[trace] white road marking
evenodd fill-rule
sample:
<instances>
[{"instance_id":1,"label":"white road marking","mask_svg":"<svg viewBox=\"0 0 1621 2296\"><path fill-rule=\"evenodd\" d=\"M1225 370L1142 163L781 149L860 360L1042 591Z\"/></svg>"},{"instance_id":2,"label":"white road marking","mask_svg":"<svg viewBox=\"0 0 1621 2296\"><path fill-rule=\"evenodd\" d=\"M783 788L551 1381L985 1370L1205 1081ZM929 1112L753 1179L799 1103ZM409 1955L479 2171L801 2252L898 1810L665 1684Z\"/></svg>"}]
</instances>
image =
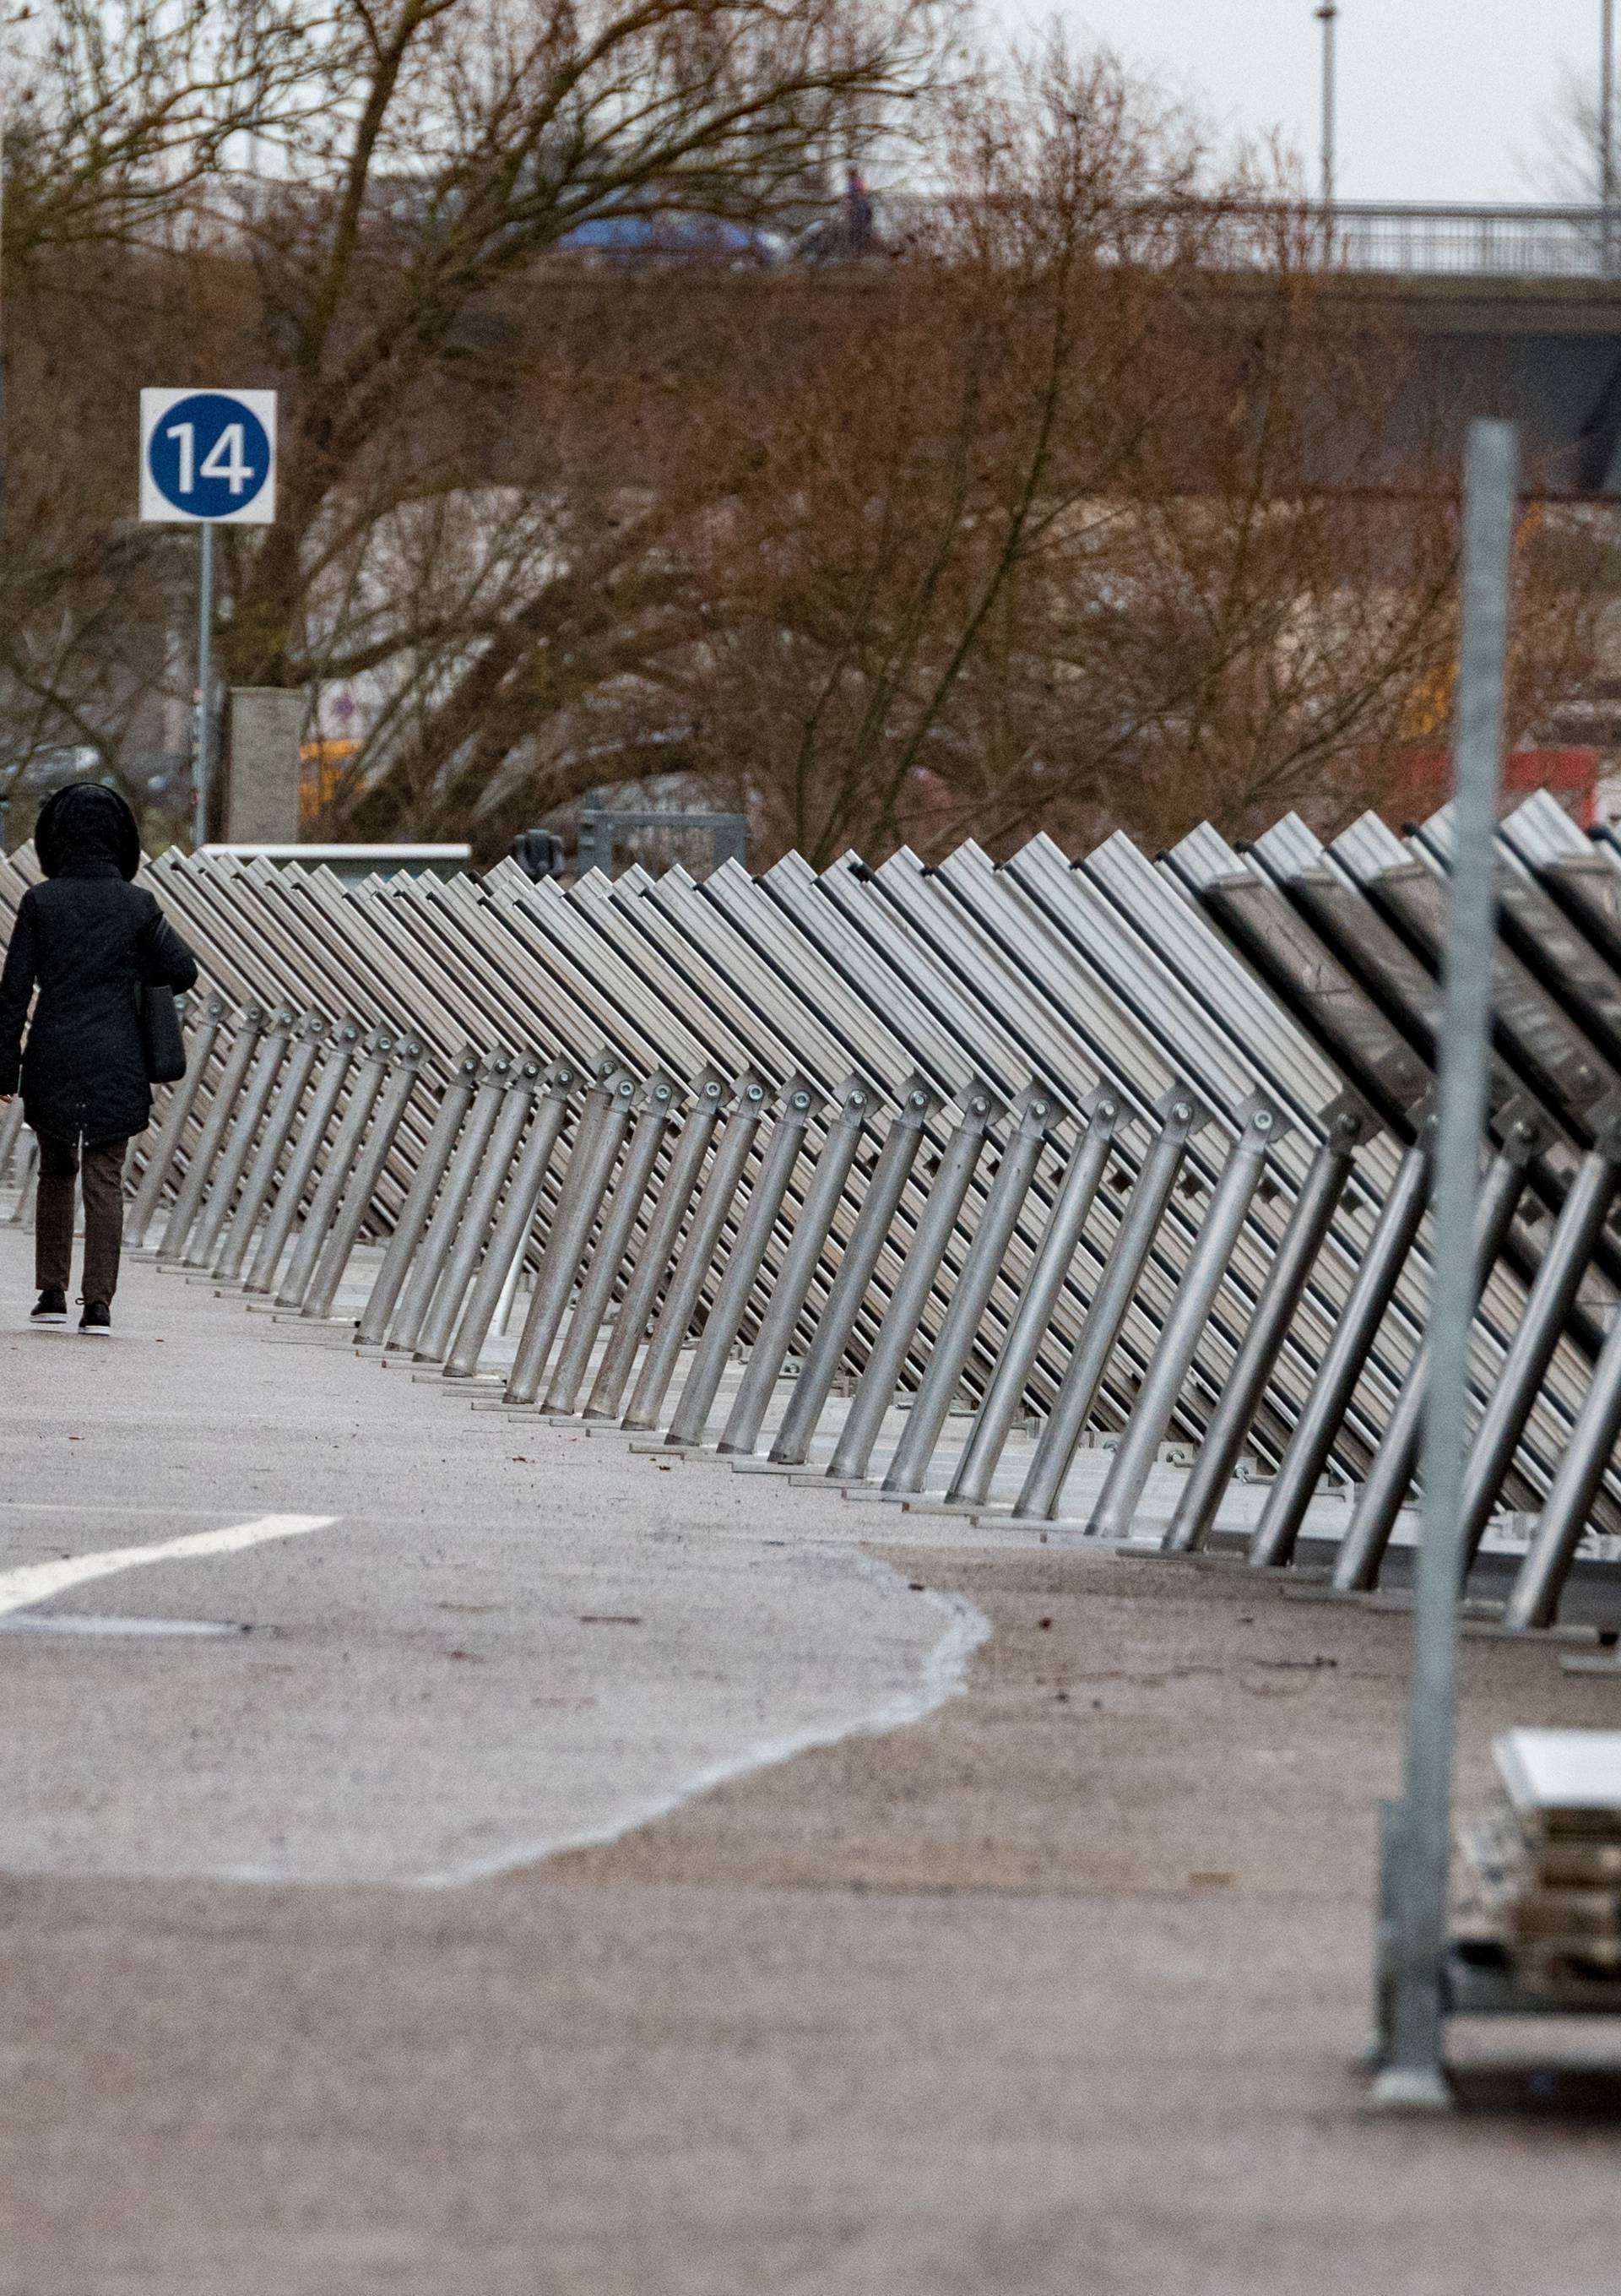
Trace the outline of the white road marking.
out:
<instances>
[{"instance_id":1,"label":"white road marking","mask_svg":"<svg viewBox=\"0 0 1621 2296\"><path fill-rule=\"evenodd\" d=\"M241 1623L57 1614L38 1615L26 1611L0 1618L0 1634L36 1633L60 1636L123 1638L241 1636L250 1629Z\"/></svg>"},{"instance_id":2,"label":"white road marking","mask_svg":"<svg viewBox=\"0 0 1621 2296\"><path fill-rule=\"evenodd\" d=\"M168 1521L192 1516L212 1520L217 1513L217 1507L129 1505L121 1501L94 1502L90 1501L49 1502L12 1497L0 1497L0 1511L33 1512L85 1516L102 1512L122 1519L152 1515Z\"/></svg>"},{"instance_id":3,"label":"white road marking","mask_svg":"<svg viewBox=\"0 0 1621 2296\"><path fill-rule=\"evenodd\" d=\"M22 1566L0 1573L0 1615L33 1606L72 1587L142 1565L201 1558L237 1552L271 1539L313 1532L339 1521L339 1517L275 1514L215 1530L189 1534L153 1545L127 1546Z\"/></svg>"}]
</instances>

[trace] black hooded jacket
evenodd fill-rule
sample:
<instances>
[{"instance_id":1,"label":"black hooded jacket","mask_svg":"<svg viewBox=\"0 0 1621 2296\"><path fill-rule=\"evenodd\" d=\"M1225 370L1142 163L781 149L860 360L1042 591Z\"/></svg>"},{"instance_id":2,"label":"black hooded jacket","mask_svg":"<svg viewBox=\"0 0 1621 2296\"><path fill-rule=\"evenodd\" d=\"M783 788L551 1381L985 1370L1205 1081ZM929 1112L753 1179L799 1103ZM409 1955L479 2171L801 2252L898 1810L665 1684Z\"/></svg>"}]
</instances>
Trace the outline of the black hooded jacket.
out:
<instances>
[{"instance_id":1,"label":"black hooded jacket","mask_svg":"<svg viewBox=\"0 0 1621 2296\"><path fill-rule=\"evenodd\" d=\"M186 990L197 980L197 964L151 894L131 883L141 860L138 825L119 793L104 786L78 783L54 794L41 810L34 834L37 855L48 882L30 888L21 899L0 980L0 1095L22 1089L27 1122L41 1134L94 1144L137 1136L150 1122L151 1101L138 1017L137 989L144 983ZM31 991L39 990L24 1054L21 1042Z\"/></svg>"}]
</instances>

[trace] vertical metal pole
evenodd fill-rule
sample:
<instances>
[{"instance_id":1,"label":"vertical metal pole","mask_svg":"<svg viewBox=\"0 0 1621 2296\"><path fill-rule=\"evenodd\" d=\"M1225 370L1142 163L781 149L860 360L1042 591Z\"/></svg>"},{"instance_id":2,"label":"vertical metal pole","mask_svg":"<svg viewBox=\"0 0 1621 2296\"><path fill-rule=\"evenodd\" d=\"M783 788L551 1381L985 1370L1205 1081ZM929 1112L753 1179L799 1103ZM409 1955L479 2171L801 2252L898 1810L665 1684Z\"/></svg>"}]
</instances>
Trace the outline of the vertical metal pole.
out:
<instances>
[{"instance_id":1,"label":"vertical metal pole","mask_svg":"<svg viewBox=\"0 0 1621 2296\"><path fill-rule=\"evenodd\" d=\"M363 1346L382 1345L394 1309L427 1223L479 1080L481 1057L471 1044L463 1046L444 1092L427 1143L356 1331L357 1343Z\"/></svg>"},{"instance_id":2,"label":"vertical metal pole","mask_svg":"<svg viewBox=\"0 0 1621 2296\"><path fill-rule=\"evenodd\" d=\"M1621 1116L1613 1113L1597 1126L1598 1144L1584 1157L1567 1195L1494 1385L1470 1439L1458 1505L1460 1521L1460 1589L1490 1516L1494 1504L1562 1330L1577 1299L1580 1285L1621 1176Z\"/></svg>"},{"instance_id":3,"label":"vertical metal pole","mask_svg":"<svg viewBox=\"0 0 1621 2296\"><path fill-rule=\"evenodd\" d=\"M883 1490L894 1494L921 1491L1033 1178L1057 1119L1052 1096L1045 1088L1032 1086L1023 1094L1011 1113L1019 1119L995 1173L965 1261L883 1481Z\"/></svg>"},{"instance_id":4,"label":"vertical metal pole","mask_svg":"<svg viewBox=\"0 0 1621 2296\"><path fill-rule=\"evenodd\" d=\"M500 1112L512 1065L512 1054L498 1048L484 1064L479 1086L446 1174L443 1188L433 1210L401 1300L387 1334L387 1346L394 1351L413 1350L424 1325L467 1202Z\"/></svg>"},{"instance_id":5,"label":"vertical metal pole","mask_svg":"<svg viewBox=\"0 0 1621 2296\"><path fill-rule=\"evenodd\" d=\"M659 1289L670 1265L684 1221L694 1200L706 1154L724 1106L726 1084L713 1070L701 1071L692 1086L694 1105L685 1117L651 1220L642 1252L620 1304L618 1314L586 1402L584 1416L590 1420L616 1417Z\"/></svg>"},{"instance_id":6,"label":"vertical metal pole","mask_svg":"<svg viewBox=\"0 0 1621 2296\"><path fill-rule=\"evenodd\" d=\"M239 1015L236 1034L158 1248L160 1259L178 1259L201 1202L204 1190L266 1022L266 1012L258 1004L249 1004Z\"/></svg>"},{"instance_id":7,"label":"vertical metal pole","mask_svg":"<svg viewBox=\"0 0 1621 2296\"><path fill-rule=\"evenodd\" d=\"M295 1128L321 1049L327 1025L323 1015L310 1013L295 1025L291 1049L284 1064L275 1105L265 1126L258 1152L244 1182L241 1200L214 1265L214 1274L222 1283L238 1280L261 1215L272 1193L282 1157Z\"/></svg>"},{"instance_id":8,"label":"vertical metal pole","mask_svg":"<svg viewBox=\"0 0 1621 2296\"><path fill-rule=\"evenodd\" d=\"M391 1031L381 1029L371 1031L363 1046L364 1059L349 1091L348 1103L333 1140L275 1304L282 1308L301 1307L314 1278L323 1246L337 1214L373 1111L384 1085L396 1040Z\"/></svg>"},{"instance_id":9,"label":"vertical metal pole","mask_svg":"<svg viewBox=\"0 0 1621 2296\"><path fill-rule=\"evenodd\" d=\"M902 1269L873 1344L859 1378L827 1472L837 1480L864 1478L885 1417L894 1406L901 1374L920 1328L951 1238L990 1131L1005 1112L994 1094L984 1084L968 1086L962 1097L963 1112L929 1186L916 1228L905 1251Z\"/></svg>"},{"instance_id":10,"label":"vertical metal pole","mask_svg":"<svg viewBox=\"0 0 1621 2296\"><path fill-rule=\"evenodd\" d=\"M947 1489L948 1501L970 1506L988 1498L997 1466L1069 1272L1111 1152L1120 1102L1113 1087L1101 1086L1086 1097L1079 1110L1086 1128L1076 1145L1038 1247L1036 1261L978 1412Z\"/></svg>"},{"instance_id":11,"label":"vertical metal pole","mask_svg":"<svg viewBox=\"0 0 1621 2296\"><path fill-rule=\"evenodd\" d=\"M803 1465L922 1143L923 1128L937 1102L923 1078L914 1076L906 1084L820 1317L768 1457L775 1464Z\"/></svg>"},{"instance_id":12,"label":"vertical metal pole","mask_svg":"<svg viewBox=\"0 0 1621 2296\"><path fill-rule=\"evenodd\" d=\"M340 1100L361 1037L360 1026L351 1019L335 1025L320 1078L244 1284L248 1294L265 1294L274 1288L284 1249L319 1160L332 1119Z\"/></svg>"},{"instance_id":13,"label":"vertical metal pole","mask_svg":"<svg viewBox=\"0 0 1621 2296\"><path fill-rule=\"evenodd\" d=\"M159 1135L127 1220L126 1237L130 1248L142 1248L161 1198L163 1189L200 1092L227 1007L224 999L217 993L210 994L192 1037L185 1077L176 1085Z\"/></svg>"},{"instance_id":14,"label":"vertical metal pole","mask_svg":"<svg viewBox=\"0 0 1621 2296\"><path fill-rule=\"evenodd\" d=\"M543 1074L541 1057L532 1054L515 1063L483 1161L468 1195L460 1227L446 1256L444 1271L413 1349L413 1360L424 1364L443 1363L450 1349L466 1296L495 1222L502 1199L520 1158L520 1149Z\"/></svg>"},{"instance_id":15,"label":"vertical metal pole","mask_svg":"<svg viewBox=\"0 0 1621 2296\"><path fill-rule=\"evenodd\" d=\"M1601 0L1599 118L1599 184L1601 215L1602 267L1608 275L1614 263L1614 209L1616 183L1614 113L1615 71L1614 67L1614 0Z\"/></svg>"},{"instance_id":16,"label":"vertical metal pole","mask_svg":"<svg viewBox=\"0 0 1621 2296\"><path fill-rule=\"evenodd\" d=\"M1103 1486L1085 1528L1092 1537L1127 1538L1150 1472L1264 1170L1267 1151L1289 1127L1280 1109L1257 1096L1240 1111L1245 1124L1228 1156L1195 1244L1185 1265L1170 1308Z\"/></svg>"},{"instance_id":17,"label":"vertical metal pole","mask_svg":"<svg viewBox=\"0 0 1621 2296\"><path fill-rule=\"evenodd\" d=\"M629 1430L643 1431L654 1427L705 1283L710 1273L727 1218L731 1216L766 1106L766 1088L757 1077L747 1074L740 1081L737 1101L713 1157L685 1242L653 1327L630 1406L620 1423Z\"/></svg>"},{"instance_id":18,"label":"vertical metal pole","mask_svg":"<svg viewBox=\"0 0 1621 2296\"><path fill-rule=\"evenodd\" d=\"M503 1340L509 1334L524 1271L524 1259L521 1253L512 1258L503 1286L495 1317L495 1327Z\"/></svg>"},{"instance_id":19,"label":"vertical metal pole","mask_svg":"<svg viewBox=\"0 0 1621 2296\"><path fill-rule=\"evenodd\" d=\"M200 554L198 659L198 696L194 753L194 792L193 849L200 849L207 841L212 735L213 526L208 521L200 525Z\"/></svg>"},{"instance_id":20,"label":"vertical metal pole","mask_svg":"<svg viewBox=\"0 0 1621 2296\"><path fill-rule=\"evenodd\" d=\"M1505 1611L1503 1624L1513 1629L1541 1628L1553 1623L1565 1580L1586 1525L1587 1513L1610 1461L1621 1420L1621 1320L1612 1325L1601 1351L1587 1395L1561 1455L1527 1553L1518 1571Z\"/></svg>"},{"instance_id":21,"label":"vertical metal pole","mask_svg":"<svg viewBox=\"0 0 1621 2296\"><path fill-rule=\"evenodd\" d=\"M1373 2087L1375 2103L1405 2108L1437 2108L1452 2102L1442 2063L1451 1784L1455 1717L1455 1657L1463 1527L1461 1510L1470 1332L1474 1313L1476 1201L1486 1114L1494 917L1494 843L1502 748L1504 689L1519 460L1515 426L1495 422L1471 423L1466 455L1462 583L1462 634L1454 718L1454 843L1448 891L1435 1197L1436 1268L1430 1317L1431 1372L1422 1450L1423 1520L1417 1563L1403 1807L1395 1834L1392 2021L1388 2057Z\"/></svg>"},{"instance_id":22,"label":"vertical metal pole","mask_svg":"<svg viewBox=\"0 0 1621 2296\"><path fill-rule=\"evenodd\" d=\"M1301 1526L1420 1225L1432 1177L1431 1119L1426 1119L1419 1143L1406 1149L1342 1305L1315 1378L1305 1399L1246 1554L1255 1568L1277 1568L1291 1561Z\"/></svg>"},{"instance_id":23,"label":"vertical metal pole","mask_svg":"<svg viewBox=\"0 0 1621 2296\"><path fill-rule=\"evenodd\" d=\"M369 1136L353 1164L353 1177L339 1205L300 1312L304 1318L324 1319L330 1316L347 1265L365 1219L405 1108L416 1086L423 1047L421 1041L408 1036L401 1040L396 1072L385 1093L380 1097Z\"/></svg>"},{"instance_id":24,"label":"vertical metal pole","mask_svg":"<svg viewBox=\"0 0 1621 2296\"><path fill-rule=\"evenodd\" d=\"M592 1263L581 1288L542 1406L546 1412L569 1415L575 1411L594 1342L609 1305L612 1288L628 1253L637 1218L651 1184L658 1156L676 1106L675 1081L663 1070L655 1070L636 1097L634 1129L622 1161Z\"/></svg>"},{"instance_id":25,"label":"vertical metal pole","mask_svg":"<svg viewBox=\"0 0 1621 2296\"><path fill-rule=\"evenodd\" d=\"M9 1177L17 1141L22 1128L24 1118L24 1103L19 1092L0 1123L0 1184Z\"/></svg>"},{"instance_id":26,"label":"vertical metal pole","mask_svg":"<svg viewBox=\"0 0 1621 2296\"><path fill-rule=\"evenodd\" d=\"M536 1400L552 1347L581 1273L592 1229L602 1207L634 1101L635 1079L612 1062L602 1067L581 1116L504 1394L507 1404L528 1406Z\"/></svg>"},{"instance_id":27,"label":"vertical metal pole","mask_svg":"<svg viewBox=\"0 0 1621 2296\"><path fill-rule=\"evenodd\" d=\"M220 1158L207 1198L182 1257L182 1266L205 1268L213 1258L275 1085L298 1015L292 1007L282 1006L260 1040L254 1071L243 1092L239 1115Z\"/></svg>"},{"instance_id":28,"label":"vertical metal pole","mask_svg":"<svg viewBox=\"0 0 1621 2296\"><path fill-rule=\"evenodd\" d=\"M37 1136L29 1142L14 1203L9 1218L8 1225L25 1228L29 1224L36 1206L38 1179L38 1146Z\"/></svg>"},{"instance_id":29,"label":"vertical metal pole","mask_svg":"<svg viewBox=\"0 0 1621 2296\"><path fill-rule=\"evenodd\" d=\"M667 1440L675 1445L700 1445L727 1359L765 1260L788 1187L803 1149L806 1130L823 1104L811 1083L796 1076L787 1087L730 1256L674 1413Z\"/></svg>"},{"instance_id":30,"label":"vertical metal pole","mask_svg":"<svg viewBox=\"0 0 1621 2296\"><path fill-rule=\"evenodd\" d=\"M1337 110L1336 46L1338 0L1325 0L1315 11L1316 19L1322 26L1321 138L1322 202L1326 224L1330 217L1335 201L1337 165L1336 144Z\"/></svg>"},{"instance_id":31,"label":"vertical metal pole","mask_svg":"<svg viewBox=\"0 0 1621 2296\"><path fill-rule=\"evenodd\" d=\"M863 1079L853 1078L839 1089L839 1112L829 1127L776 1283L757 1330L747 1365L717 1447L722 1455L751 1455L825 1246L858 1147L872 1098L872 1089Z\"/></svg>"},{"instance_id":32,"label":"vertical metal pole","mask_svg":"<svg viewBox=\"0 0 1621 2296\"><path fill-rule=\"evenodd\" d=\"M1053 1519L1077 1447L1156 1235L1191 1136L1208 1119L1208 1112L1186 1087L1173 1087L1155 1107L1162 1122L1141 1166L1112 1249L1095 1289L1061 1385L1022 1485L1014 1511L1017 1516Z\"/></svg>"},{"instance_id":33,"label":"vertical metal pole","mask_svg":"<svg viewBox=\"0 0 1621 2296\"><path fill-rule=\"evenodd\" d=\"M1426 1339L1416 1351L1352 1508L1351 1519L1335 1559L1330 1582L1338 1592L1366 1591L1376 1584L1394 1528L1417 1466L1430 1373L1430 1347ZM1510 1120L1509 1143L1494 1160L1478 1199L1474 1296L1477 1303L1506 1239L1525 1182L1527 1162L1543 1136L1539 1122L1529 1111Z\"/></svg>"},{"instance_id":34,"label":"vertical metal pole","mask_svg":"<svg viewBox=\"0 0 1621 2296\"><path fill-rule=\"evenodd\" d=\"M486 1337L522 1263L535 1213L578 1078L571 1062L561 1061L553 1065L487 1250L468 1297L444 1370L449 1379L475 1377Z\"/></svg>"},{"instance_id":35,"label":"vertical metal pole","mask_svg":"<svg viewBox=\"0 0 1621 2296\"><path fill-rule=\"evenodd\" d=\"M1208 1421L1186 1485L1162 1545L1167 1554L1191 1553L1202 1546L1219 1511L1244 1444L1353 1166L1353 1149L1375 1126L1370 1112L1359 1103L1347 1101L1326 1111L1327 1135L1313 1159L1229 1374Z\"/></svg>"}]
</instances>

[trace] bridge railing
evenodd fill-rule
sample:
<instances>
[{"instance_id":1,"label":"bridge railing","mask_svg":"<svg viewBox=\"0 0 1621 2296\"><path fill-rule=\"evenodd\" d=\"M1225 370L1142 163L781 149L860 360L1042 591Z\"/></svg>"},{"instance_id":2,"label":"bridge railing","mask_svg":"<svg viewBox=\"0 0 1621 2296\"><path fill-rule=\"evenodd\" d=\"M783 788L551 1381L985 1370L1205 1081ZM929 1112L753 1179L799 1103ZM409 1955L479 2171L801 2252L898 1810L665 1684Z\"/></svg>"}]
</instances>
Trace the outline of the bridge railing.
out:
<instances>
[{"instance_id":1,"label":"bridge railing","mask_svg":"<svg viewBox=\"0 0 1621 2296\"><path fill-rule=\"evenodd\" d=\"M1594 206L1568 207L1347 202L1313 211L1326 264L1351 273L1517 280L1610 278L1621 272L1621 211Z\"/></svg>"},{"instance_id":2,"label":"bridge railing","mask_svg":"<svg viewBox=\"0 0 1621 2296\"><path fill-rule=\"evenodd\" d=\"M1340 201L1165 202L1150 200L1112 215L1098 244L1108 259L1154 267L1192 259L1203 266L1240 270L1321 269L1353 275L1516 281L1603 280L1621 277L1621 207ZM891 194L880 206L880 233L890 248L964 233L978 239L988 211L981 205L954 206L925 198ZM1015 242L1027 232L1041 234L1041 211L1008 207L1001 211Z\"/></svg>"},{"instance_id":3,"label":"bridge railing","mask_svg":"<svg viewBox=\"0 0 1621 2296\"><path fill-rule=\"evenodd\" d=\"M1621 208L1363 202L1310 203L1255 202L1211 210L1202 234L1202 260L1235 268L1274 269L1281 262L1355 275L1516 281L1601 280L1621 277ZM1149 210L1126 235L1123 251L1151 263L1172 217ZM1186 245L1184 210L1178 244Z\"/></svg>"}]
</instances>

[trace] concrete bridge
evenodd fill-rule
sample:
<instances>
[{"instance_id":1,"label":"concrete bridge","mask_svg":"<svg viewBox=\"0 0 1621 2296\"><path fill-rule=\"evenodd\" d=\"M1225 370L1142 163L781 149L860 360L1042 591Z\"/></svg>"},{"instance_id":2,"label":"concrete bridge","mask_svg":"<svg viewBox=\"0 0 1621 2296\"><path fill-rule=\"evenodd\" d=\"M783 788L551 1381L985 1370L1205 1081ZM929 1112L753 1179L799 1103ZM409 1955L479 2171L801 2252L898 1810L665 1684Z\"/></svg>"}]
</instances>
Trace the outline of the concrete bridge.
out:
<instances>
[{"instance_id":1,"label":"concrete bridge","mask_svg":"<svg viewBox=\"0 0 1621 2296\"><path fill-rule=\"evenodd\" d=\"M1409 405L1413 441L1442 439L1458 455L1468 420L1487 414L1518 422L1527 453L1528 484L1551 496L1621 495L1621 207L1383 203L1259 202L1211 210L1212 266L1234 293L1276 277L1280 249L1319 274L1343 307L1347 325L1399 338L1413 353ZM1117 226L1119 258L1151 266L1181 241L1186 209L1147 202ZM897 200L880 209L885 234L897 242L925 224L925 203Z\"/></svg>"},{"instance_id":2,"label":"concrete bridge","mask_svg":"<svg viewBox=\"0 0 1621 2296\"><path fill-rule=\"evenodd\" d=\"M1611 496L1621 490L1621 212L1599 208L1343 203L1305 218L1319 241L1332 291L1344 303L1348 319L1397 331L1413 347L1415 406L1459 431L1474 416L1498 415L1519 423L1535 482L1550 495ZM1231 239L1232 274L1271 261L1280 211L1259 209L1234 218Z\"/></svg>"}]
</instances>

